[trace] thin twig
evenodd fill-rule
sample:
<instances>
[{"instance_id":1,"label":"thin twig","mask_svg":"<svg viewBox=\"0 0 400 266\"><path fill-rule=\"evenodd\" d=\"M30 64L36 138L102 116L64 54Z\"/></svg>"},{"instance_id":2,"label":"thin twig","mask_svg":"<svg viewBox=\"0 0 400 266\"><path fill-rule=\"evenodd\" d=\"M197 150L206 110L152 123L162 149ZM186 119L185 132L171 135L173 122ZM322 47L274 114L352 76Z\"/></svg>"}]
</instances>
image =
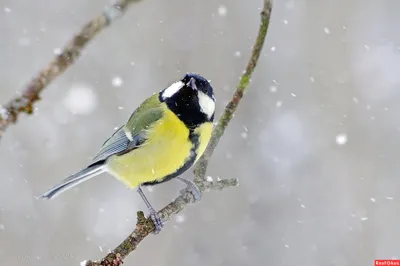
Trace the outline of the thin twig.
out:
<instances>
[{"instance_id":1,"label":"thin twig","mask_svg":"<svg viewBox=\"0 0 400 266\"><path fill-rule=\"evenodd\" d=\"M118 2L108 8L101 14L86 24L79 33L75 35L71 41L66 46L61 53L54 58L39 74L30 81L22 92L21 95L11 100L3 106L0 106L0 138L1 138L9 126L17 121L20 113L32 114L34 109L34 103L40 99L40 94L44 88L50 84L53 80L61 74L79 58L82 50L97 34L113 22L113 21L122 16L130 4L141 1L142 0L119 0Z\"/></svg>"},{"instance_id":2,"label":"thin twig","mask_svg":"<svg viewBox=\"0 0 400 266\"><path fill-rule=\"evenodd\" d=\"M214 129L210 142L204 156L200 160L195 169L195 181L197 185L202 193L211 190L219 190L238 185L238 179L226 179L214 182L209 182L204 178L208 161L210 158L233 115L244 93L248 88L252 74L255 68L262 49L267 32L272 8L272 0L264 0L264 5L261 14L261 23L256 41L248 64L246 70L239 83L231 101L226 107L217 125ZM136 249L140 243L146 237L155 229L153 222L149 217L145 218L143 212L138 212L138 220L135 230L114 250L106 255L102 260L97 262L89 261L82 263L87 266L118 266L122 264L123 260L128 254ZM188 191L184 191L181 195L157 213L165 221L170 220L172 216L180 212L187 205L195 202L192 194Z\"/></svg>"},{"instance_id":3,"label":"thin twig","mask_svg":"<svg viewBox=\"0 0 400 266\"><path fill-rule=\"evenodd\" d=\"M231 100L227 105L215 128L214 128L212 136L207 148L203 155L199 160L194 171L196 184L201 184L204 180L209 160L214 151L228 124L231 120L236 109L244 94L247 90L249 86L252 74L255 69L263 46L268 29L272 8L272 0L264 0L264 6L261 12L261 22L256 41L253 47L252 52L245 71L238 84L235 92Z\"/></svg>"}]
</instances>

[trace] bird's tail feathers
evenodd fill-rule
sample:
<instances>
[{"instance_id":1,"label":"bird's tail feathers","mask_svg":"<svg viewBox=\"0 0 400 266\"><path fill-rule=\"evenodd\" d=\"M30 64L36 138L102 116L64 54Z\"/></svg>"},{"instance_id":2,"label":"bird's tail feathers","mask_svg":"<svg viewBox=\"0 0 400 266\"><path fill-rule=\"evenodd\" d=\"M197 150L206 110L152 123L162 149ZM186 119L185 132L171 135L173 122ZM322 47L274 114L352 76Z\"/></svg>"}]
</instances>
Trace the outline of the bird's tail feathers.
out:
<instances>
[{"instance_id":1,"label":"bird's tail feathers","mask_svg":"<svg viewBox=\"0 0 400 266\"><path fill-rule=\"evenodd\" d=\"M42 195L37 198L40 198L49 199L53 198L57 196L63 192L75 186L92 178L93 177L98 175L106 171L105 165L101 164L96 164L88 167L75 174L72 175L64 179L60 184L55 186L48 191Z\"/></svg>"}]
</instances>

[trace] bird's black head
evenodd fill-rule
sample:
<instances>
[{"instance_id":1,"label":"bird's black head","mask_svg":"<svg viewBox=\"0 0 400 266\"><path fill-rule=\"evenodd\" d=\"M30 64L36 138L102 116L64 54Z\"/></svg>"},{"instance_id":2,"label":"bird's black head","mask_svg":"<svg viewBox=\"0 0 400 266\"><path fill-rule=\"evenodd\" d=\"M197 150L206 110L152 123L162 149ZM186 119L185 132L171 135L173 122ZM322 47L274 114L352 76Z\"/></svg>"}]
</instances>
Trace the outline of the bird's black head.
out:
<instances>
[{"instance_id":1,"label":"bird's black head","mask_svg":"<svg viewBox=\"0 0 400 266\"><path fill-rule=\"evenodd\" d=\"M197 74L187 73L181 80L174 83L160 92L159 97L160 101L164 102L168 105L169 109L175 113L187 126L192 128L206 122L212 122L214 118L215 104L215 99L213 89L208 81L203 77Z\"/></svg>"}]
</instances>

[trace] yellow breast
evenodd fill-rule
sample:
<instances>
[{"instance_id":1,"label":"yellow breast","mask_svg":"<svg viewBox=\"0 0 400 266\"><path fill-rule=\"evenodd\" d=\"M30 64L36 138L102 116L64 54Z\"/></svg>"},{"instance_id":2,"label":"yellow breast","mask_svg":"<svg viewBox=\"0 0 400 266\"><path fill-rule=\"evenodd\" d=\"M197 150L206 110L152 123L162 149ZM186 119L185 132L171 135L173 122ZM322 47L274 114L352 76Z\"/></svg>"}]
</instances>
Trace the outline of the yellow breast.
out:
<instances>
[{"instance_id":1,"label":"yellow breast","mask_svg":"<svg viewBox=\"0 0 400 266\"><path fill-rule=\"evenodd\" d=\"M141 184L147 182L162 181L165 177L174 173L183 166L189 160L198 159L204 151L207 145L211 135L212 127L212 123L206 123L193 131L199 137L199 142L195 153L191 152L193 145L189 139L189 130L185 125L175 114L165 107L163 119L155 123L153 127L149 129L148 138L144 145L123 155L111 157L107 164L109 172L128 186L132 188L136 187Z\"/></svg>"}]
</instances>

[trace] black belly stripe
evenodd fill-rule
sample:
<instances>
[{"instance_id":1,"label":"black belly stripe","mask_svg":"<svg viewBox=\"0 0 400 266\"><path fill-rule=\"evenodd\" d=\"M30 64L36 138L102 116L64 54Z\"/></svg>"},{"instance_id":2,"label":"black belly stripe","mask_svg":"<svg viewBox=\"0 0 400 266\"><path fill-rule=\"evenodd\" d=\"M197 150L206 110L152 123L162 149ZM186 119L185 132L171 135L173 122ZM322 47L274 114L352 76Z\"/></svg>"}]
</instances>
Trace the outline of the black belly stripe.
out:
<instances>
[{"instance_id":1,"label":"black belly stripe","mask_svg":"<svg viewBox=\"0 0 400 266\"><path fill-rule=\"evenodd\" d=\"M170 180L180 175L190 168L194 163L197 155L197 150L199 146L199 135L195 133L193 129L190 129L189 136L188 138L191 142L193 146L192 147L190 151L190 157L183 165L183 166L173 173L166 176L160 180L150 182L146 182L141 184L142 186L146 186L159 184ZM175 151L170 151L173 152Z\"/></svg>"}]
</instances>

